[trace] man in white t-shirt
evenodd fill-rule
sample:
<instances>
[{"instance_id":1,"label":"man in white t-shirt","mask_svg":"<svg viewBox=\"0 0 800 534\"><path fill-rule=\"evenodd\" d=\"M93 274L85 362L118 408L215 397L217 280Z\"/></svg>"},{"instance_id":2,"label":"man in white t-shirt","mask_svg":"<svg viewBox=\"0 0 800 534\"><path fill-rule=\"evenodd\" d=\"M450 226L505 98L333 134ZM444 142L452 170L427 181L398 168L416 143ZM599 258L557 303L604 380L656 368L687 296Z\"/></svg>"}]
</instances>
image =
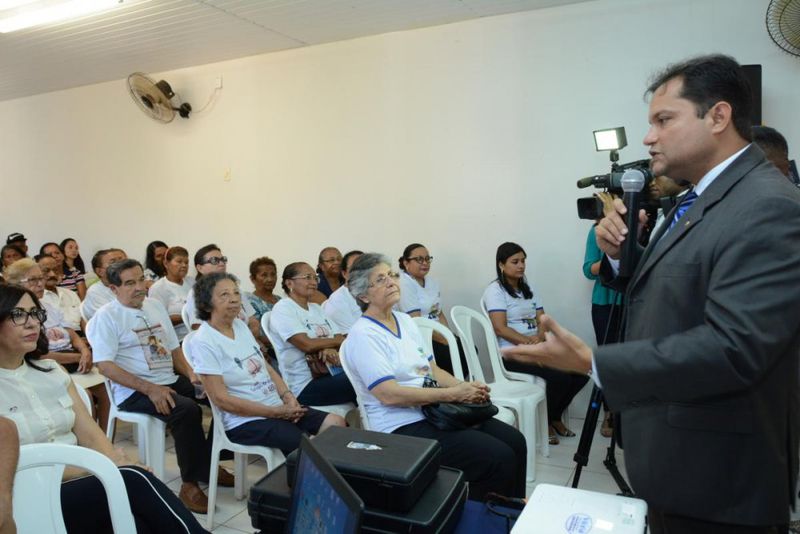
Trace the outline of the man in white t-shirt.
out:
<instances>
[{"instance_id":1,"label":"man in white t-shirt","mask_svg":"<svg viewBox=\"0 0 800 534\"><path fill-rule=\"evenodd\" d=\"M109 286L107 275L107 268L114 263L121 261L127 258L126 253L120 249L112 248L98 251L93 257L91 261L92 268L99 278L99 281L89 286L85 297L81 307L82 314L86 321L90 320L97 311L105 304L114 300L115 296Z\"/></svg>"},{"instance_id":2,"label":"man in white t-shirt","mask_svg":"<svg viewBox=\"0 0 800 534\"><path fill-rule=\"evenodd\" d=\"M146 298L147 290L146 281L141 264L137 260L127 259L113 264L107 268L107 279L116 299L102 307L87 325L87 334L94 351L94 360L101 373L112 382L113 401L121 410L143 413L157 417L169 425L175 441L175 448L182 481L179 497L190 510L199 513L207 513L207 498L198 485L199 481L207 482L209 477L211 443L203 433L201 408L195 402L193 384L197 379L184 357L166 310L160 302ZM232 485L232 475L223 471L220 485Z\"/></svg>"},{"instance_id":3,"label":"man in white t-shirt","mask_svg":"<svg viewBox=\"0 0 800 534\"><path fill-rule=\"evenodd\" d=\"M42 302L59 309L63 317L64 326L80 332L83 329L82 320L80 316L80 306L81 302L76 292L58 286L63 277L60 267L57 262L52 256L46 255L41 255L37 262L45 279L45 290Z\"/></svg>"}]
</instances>

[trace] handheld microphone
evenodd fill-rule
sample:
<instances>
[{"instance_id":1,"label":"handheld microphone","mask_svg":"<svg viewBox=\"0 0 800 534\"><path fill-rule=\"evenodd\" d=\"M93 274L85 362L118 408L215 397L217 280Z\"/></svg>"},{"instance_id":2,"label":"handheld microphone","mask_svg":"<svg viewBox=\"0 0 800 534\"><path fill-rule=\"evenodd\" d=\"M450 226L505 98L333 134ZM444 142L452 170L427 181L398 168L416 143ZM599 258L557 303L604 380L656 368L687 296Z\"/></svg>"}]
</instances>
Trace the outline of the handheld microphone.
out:
<instances>
[{"instance_id":1,"label":"handheld microphone","mask_svg":"<svg viewBox=\"0 0 800 534\"><path fill-rule=\"evenodd\" d=\"M627 212L625 217L628 234L622 245L619 273L620 277L630 278L635 270L638 257L638 217L640 197L646 181L645 173L638 169L629 169L624 172L621 179L621 183L624 194L623 199Z\"/></svg>"}]
</instances>

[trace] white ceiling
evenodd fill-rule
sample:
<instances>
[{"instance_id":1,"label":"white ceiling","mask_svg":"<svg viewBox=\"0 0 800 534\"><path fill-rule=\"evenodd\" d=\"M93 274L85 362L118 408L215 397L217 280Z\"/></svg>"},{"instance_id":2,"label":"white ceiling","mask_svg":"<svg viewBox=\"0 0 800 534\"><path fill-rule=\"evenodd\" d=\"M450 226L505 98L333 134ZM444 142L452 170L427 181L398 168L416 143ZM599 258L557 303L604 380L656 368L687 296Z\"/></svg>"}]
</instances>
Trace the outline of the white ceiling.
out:
<instances>
[{"instance_id":1,"label":"white ceiling","mask_svg":"<svg viewBox=\"0 0 800 534\"><path fill-rule=\"evenodd\" d=\"M110 11L81 19L0 35L0 101L121 78L134 71L157 72L258 54L384 33L445 24L471 19L582 2L590 0L125 0L124 4Z\"/></svg>"}]
</instances>

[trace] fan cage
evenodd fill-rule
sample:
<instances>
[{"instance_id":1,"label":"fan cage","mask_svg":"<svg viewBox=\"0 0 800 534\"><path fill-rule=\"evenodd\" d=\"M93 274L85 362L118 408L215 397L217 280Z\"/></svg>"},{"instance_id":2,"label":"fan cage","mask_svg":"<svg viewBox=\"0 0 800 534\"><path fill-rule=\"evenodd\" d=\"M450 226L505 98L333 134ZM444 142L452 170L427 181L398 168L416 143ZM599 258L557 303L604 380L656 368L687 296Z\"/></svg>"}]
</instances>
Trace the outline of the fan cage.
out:
<instances>
[{"instance_id":1,"label":"fan cage","mask_svg":"<svg viewBox=\"0 0 800 534\"><path fill-rule=\"evenodd\" d=\"M769 35L775 44L784 51L794 56L800 57L800 0L771 0L766 15L766 24Z\"/></svg>"}]
</instances>

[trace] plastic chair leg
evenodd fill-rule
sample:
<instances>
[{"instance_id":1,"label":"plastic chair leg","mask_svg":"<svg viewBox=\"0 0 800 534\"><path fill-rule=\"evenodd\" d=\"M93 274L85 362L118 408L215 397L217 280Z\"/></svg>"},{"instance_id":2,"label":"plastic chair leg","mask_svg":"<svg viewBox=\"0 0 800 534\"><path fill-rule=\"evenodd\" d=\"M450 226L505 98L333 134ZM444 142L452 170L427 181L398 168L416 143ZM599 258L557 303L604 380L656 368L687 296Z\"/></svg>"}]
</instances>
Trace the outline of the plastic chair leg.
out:
<instances>
[{"instance_id":1,"label":"plastic chair leg","mask_svg":"<svg viewBox=\"0 0 800 534\"><path fill-rule=\"evenodd\" d=\"M245 496L246 475L246 471L248 456L246 453L234 453L234 495L237 500L242 500Z\"/></svg>"},{"instance_id":2,"label":"plastic chair leg","mask_svg":"<svg viewBox=\"0 0 800 534\"><path fill-rule=\"evenodd\" d=\"M221 449L215 445L212 448L212 452L209 478L208 495L208 509L206 523L206 527L209 531L213 530L213 522L217 492L219 460Z\"/></svg>"}]
</instances>

